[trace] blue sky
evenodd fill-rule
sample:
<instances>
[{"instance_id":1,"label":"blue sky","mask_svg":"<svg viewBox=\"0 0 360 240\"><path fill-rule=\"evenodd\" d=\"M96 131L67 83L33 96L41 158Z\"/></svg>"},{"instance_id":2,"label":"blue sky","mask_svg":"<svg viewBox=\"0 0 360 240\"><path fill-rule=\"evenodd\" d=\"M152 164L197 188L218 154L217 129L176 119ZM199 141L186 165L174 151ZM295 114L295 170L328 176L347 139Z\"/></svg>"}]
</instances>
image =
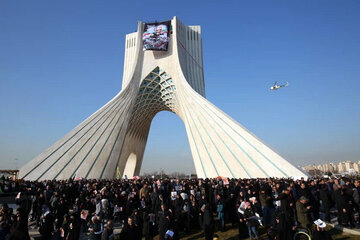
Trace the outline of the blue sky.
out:
<instances>
[{"instance_id":1,"label":"blue sky","mask_svg":"<svg viewBox=\"0 0 360 240\"><path fill-rule=\"evenodd\" d=\"M121 89L125 34L136 31L138 19L145 22L167 20L176 15L187 25L201 25L202 29L206 95L209 100L272 147L285 158L296 165L345 160L360 161L360 13L360 1L355 0L317 1L310 0L278 1L174 1L19 1L3 0L0 4L0 168L12 168L19 167L40 153L64 135L112 98ZM162 168L168 172L181 171L189 173L195 171L183 122L175 114L161 111L153 120L141 172L148 172ZM276 92L268 91L274 81L291 83L289 87Z\"/></svg>"}]
</instances>

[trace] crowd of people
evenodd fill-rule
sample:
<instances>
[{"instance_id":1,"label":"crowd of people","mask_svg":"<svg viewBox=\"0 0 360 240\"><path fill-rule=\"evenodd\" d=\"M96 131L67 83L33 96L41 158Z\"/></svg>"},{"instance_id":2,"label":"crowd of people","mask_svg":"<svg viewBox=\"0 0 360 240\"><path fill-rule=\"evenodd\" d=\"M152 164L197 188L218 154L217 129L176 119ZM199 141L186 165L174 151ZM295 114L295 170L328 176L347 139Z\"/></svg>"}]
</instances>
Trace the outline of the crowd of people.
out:
<instances>
[{"instance_id":1,"label":"crowd of people","mask_svg":"<svg viewBox=\"0 0 360 240\"><path fill-rule=\"evenodd\" d=\"M331 209L336 209L339 224L353 228L359 219L360 203L360 185L357 179L289 179L228 179L219 177L212 179L161 179L143 178L139 179L99 180L72 179L59 181L52 180L35 182L18 180L14 181L4 178L0 179L0 191L7 194L14 193L18 207L15 211L4 203L0 211L0 239L29 239L28 222L33 222L43 239L54 239L77 240L81 235L93 240L103 240L114 239L114 225L121 226L120 239L149 240L158 234L160 239L179 239L181 234L186 234L195 231L203 231L206 240L213 239L214 231L225 231L230 227L238 227L239 238L259 239L258 227L264 228L269 239L291 239L296 228L301 228L313 235L313 239L332 239L322 226L313 225L314 221L321 218L328 223L331 218Z\"/></svg>"}]
</instances>

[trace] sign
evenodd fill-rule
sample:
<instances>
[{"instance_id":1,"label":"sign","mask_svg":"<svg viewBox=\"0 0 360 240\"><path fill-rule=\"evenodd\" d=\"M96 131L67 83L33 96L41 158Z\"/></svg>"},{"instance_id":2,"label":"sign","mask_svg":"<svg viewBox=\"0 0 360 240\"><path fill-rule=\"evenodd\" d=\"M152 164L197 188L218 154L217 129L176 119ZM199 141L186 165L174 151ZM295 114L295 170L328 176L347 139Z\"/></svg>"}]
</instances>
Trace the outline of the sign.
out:
<instances>
[{"instance_id":1,"label":"sign","mask_svg":"<svg viewBox=\"0 0 360 240\"><path fill-rule=\"evenodd\" d=\"M177 192L175 191L176 192L171 192L171 198L172 200L176 200Z\"/></svg>"},{"instance_id":2,"label":"sign","mask_svg":"<svg viewBox=\"0 0 360 240\"><path fill-rule=\"evenodd\" d=\"M228 178L224 177L223 176L222 180L224 184L224 185L228 185L229 183Z\"/></svg>"},{"instance_id":3,"label":"sign","mask_svg":"<svg viewBox=\"0 0 360 240\"><path fill-rule=\"evenodd\" d=\"M168 47L169 37L169 32L171 21L165 21L167 22L155 23L147 23L145 24L145 28L143 34L143 50L152 50L163 51L167 51Z\"/></svg>"},{"instance_id":4,"label":"sign","mask_svg":"<svg viewBox=\"0 0 360 240\"><path fill-rule=\"evenodd\" d=\"M80 219L86 220L89 212L87 211L89 210L82 210L81 213L80 217L82 218Z\"/></svg>"}]
</instances>

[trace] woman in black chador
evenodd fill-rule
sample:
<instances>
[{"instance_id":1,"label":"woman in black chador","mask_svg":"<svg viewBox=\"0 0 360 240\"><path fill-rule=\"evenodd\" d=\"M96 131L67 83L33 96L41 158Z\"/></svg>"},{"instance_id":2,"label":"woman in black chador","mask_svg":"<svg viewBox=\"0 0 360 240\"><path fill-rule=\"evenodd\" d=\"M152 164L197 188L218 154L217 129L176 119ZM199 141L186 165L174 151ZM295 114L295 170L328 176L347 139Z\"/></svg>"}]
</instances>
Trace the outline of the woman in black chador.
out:
<instances>
[{"instance_id":1,"label":"woman in black chador","mask_svg":"<svg viewBox=\"0 0 360 240\"><path fill-rule=\"evenodd\" d=\"M208 240L212 240L214 235L214 221L213 216L210 205L208 202L207 204L202 206L201 208L202 214L202 219L201 217L202 222L201 225L203 229L205 235L205 239Z\"/></svg>"},{"instance_id":2,"label":"woman in black chador","mask_svg":"<svg viewBox=\"0 0 360 240\"><path fill-rule=\"evenodd\" d=\"M32 201L29 197L28 191L23 193L19 193L17 197L16 198L16 204L20 206L17 210L16 217L17 223L16 223L14 231L7 237L7 240L19 240L17 239L26 240L30 240L30 238L28 228L28 219L31 208Z\"/></svg>"}]
</instances>

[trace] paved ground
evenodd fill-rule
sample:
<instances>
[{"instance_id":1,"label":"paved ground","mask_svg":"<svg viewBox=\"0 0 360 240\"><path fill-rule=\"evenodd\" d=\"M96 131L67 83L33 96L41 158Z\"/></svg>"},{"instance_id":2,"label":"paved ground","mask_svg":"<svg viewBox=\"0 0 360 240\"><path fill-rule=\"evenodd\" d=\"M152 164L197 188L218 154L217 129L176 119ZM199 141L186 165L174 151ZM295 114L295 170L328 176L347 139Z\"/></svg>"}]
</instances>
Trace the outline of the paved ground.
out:
<instances>
[{"instance_id":1,"label":"paved ground","mask_svg":"<svg viewBox=\"0 0 360 240\"><path fill-rule=\"evenodd\" d=\"M330 226L335 228L340 231L351 235L341 235L340 238L334 238L337 239L360 239L360 225L356 225L356 227L352 229L346 228L344 228L338 225L336 217L333 217L331 222ZM220 232L218 232L218 234L220 238L218 239L222 239L221 237L225 237L224 239L236 239L237 234L237 228L233 228L235 229L230 229L224 233ZM30 221L29 226L29 231L31 239L36 240L40 238L40 233L39 235L38 229L34 229L35 223ZM203 239L203 235L202 232L196 232L198 233L193 233L188 236L181 236L183 237L181 238L194 240L195 239ZM122 225L119 224L115 225L115 233L119 234L121 230L121 226ZM88 238L88 234L81 233L80 240L87 240ZM158 240L158 237L153 238ZM261 239L267 239L263 237L262 237ZM354 236L352 237L348 237L352 235Z\"/></svg>"},{"instance_id":2,"label":"paved ground","mask_svg":"<svg viewBox=\"0 0 360 240\"><path fill-rule=\"evenodd\" d=\"M40 239L41 235L40 236L39 232L37 228L35 228L35 222L29 222L29 233L32 240L35 240ZM114 231L115 235L118 235L121 231L121 227L123 227L119 224L115 224L114 227ZM88 240L89 233L81 233L80 236L79 240Z\"/></svg>"},{"instance_id":3,"label":"paved ground","mask_svg":"<svg viewBox=\"0 0 360 240\"><path fill-rule=\"evenodd\" d=\"M357 223L355 223L355 227L352 228L344 227L338 224L337 217L332 217L331 222L329 225L343 232L355 235L359 235L359 240L360 238L360 225Z\"/></svg>"}]
</instances>

